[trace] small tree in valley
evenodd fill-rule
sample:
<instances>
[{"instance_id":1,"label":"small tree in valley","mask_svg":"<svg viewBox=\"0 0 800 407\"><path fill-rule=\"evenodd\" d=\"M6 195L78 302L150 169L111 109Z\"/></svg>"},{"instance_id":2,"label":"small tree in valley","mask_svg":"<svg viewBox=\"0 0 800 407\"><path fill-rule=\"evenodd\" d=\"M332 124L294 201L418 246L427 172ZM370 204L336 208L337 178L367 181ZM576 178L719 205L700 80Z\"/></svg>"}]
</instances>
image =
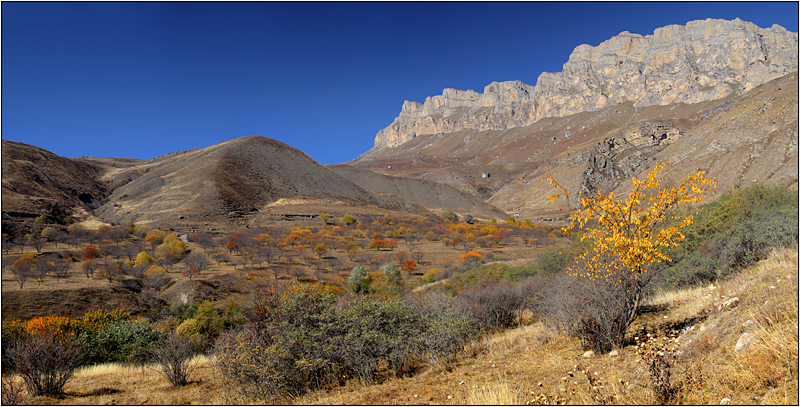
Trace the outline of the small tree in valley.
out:
<instances>
[{"instance_id":1,"label":"small tree in valley","mask_svg":"<svg viewBox=\"0 0 800 407\"><path fill-rule=\"evenodd\" d=\"M20 289L22 289L26 281L30 278L34 276L37 263L35 255L29 253L20 257L16 260L14 262L11 267L14 273L14 278L20 285Z\"/></svg>"},{"instance_id":2,"label":"small tree in valley","mask_svg":"<svg viewBox=\"0 0 800 407\"><path fill-rule=\"evenodd\" d=\"M96 259L101 257L100 253L95 247L91 246L87 246L81 253L81 259L83 260Z\"/></svg>"},{"instance_id":3,"label":"small tree in valley","mask_svg":"<svg viewBox=\"0 0 800 407\"><path fill-rule=\"evenodd\" d=\"M199 275L201 273L195 268L190 268L182 272L183 275L188 277L190 280L190 282L192 278Z\"/></svg>"},{"instance_id":4,"label":"small tree in valley","mask_svg":"<svg viewBox=\"0 0 800 407\"><path fill-rule=\"evenodd\" d=\"M637 317L644 289L653 276L646 267L656 262L670 261L664 249L678 245L684 237L680 229L692 224L692 215L679 220L674 211L683 204L698 203L704 187L715 187L715 181L704 176L704 172L700 171L684 179L676 186L662 188L658 175L665 163L660 163L643 179L632 178L635 189L626 196L617 197L613 191L605 195L598 191L595 197L580 196L582 208L572 214L571 224L564 231L578 227L584 228L590 220L597 222L588 228L581 240L590 239L593 248L578 257L578 262L567 269L568 273L576 278L593 281L595 285L605 284L619 288L622 295L616 296L618 315L613 316L607 326L599 326L597 316L584 315L576 317L581 321L577 328L577 335L592 335L588 340L589 344L595 351L606 352L623 344L626 329ZM559 185L548 173L548 179L555 188L563 189L563 193L549 196L551 202L561 196L570 197L568 189ZM585 303L591 303L591 298L587 298Z\"/></svg>"},{"instance_id":5,"label":"small tree in valley","mask_svg":"<svg viewBox=\"0 0 800 407\"><path fill-rule=\"evenodd\" d=\"M380 269L386 277L388 282L393 285L397 286L401 285L402 281L402 277L400 271L393 263L388 262L381 266Z\"/></svg>"},{"instance_id":6,"label":"small tree in valley","mask_svg":"<svg viewBox=\"0 0 800 407\"><path fill-rule=\"evenodd\" d=\"M315 246L314 251L317 255L320 260L324 254L328 252L328 249L326 245L322 244L319 244Z\"/></svg>"},{"instance_id":7,"label":"small tree in valley","mask_svg":"<svg viewBox=\"0 0 800 407\"><path fill-rule=\"evenodd\" d=\"M352 271L348 279L348 284L354 292L361 292L365 293L369 291L369 283L372 281L370 273L362 266L356 266Z\"/></svg>"},{"instance_id":8,"label":"small tree in valley","mask_svg":"<svg viewBox=\"0 0 800 407\"><path fill-rule=\"evenodd\" d=\"M94 272L98 267L98 265L92 260L94 259L87 259L85 260L84 260L81 266L81 267L87 277L87 279L94 276Z\"/></svg>"},{"instance_id":9,"label":"small tree in valley","mask_svg":"<svg viewBox=\"0 0 800 407\"><path fill-rule=\"evenodd\" d=\"M200 274L210 263L207 255L203 253L197 252L193 252L186 257L184 261L186 265L189 269L193 269L197 270L197 274Z\"/></svg>"}]
</instances>

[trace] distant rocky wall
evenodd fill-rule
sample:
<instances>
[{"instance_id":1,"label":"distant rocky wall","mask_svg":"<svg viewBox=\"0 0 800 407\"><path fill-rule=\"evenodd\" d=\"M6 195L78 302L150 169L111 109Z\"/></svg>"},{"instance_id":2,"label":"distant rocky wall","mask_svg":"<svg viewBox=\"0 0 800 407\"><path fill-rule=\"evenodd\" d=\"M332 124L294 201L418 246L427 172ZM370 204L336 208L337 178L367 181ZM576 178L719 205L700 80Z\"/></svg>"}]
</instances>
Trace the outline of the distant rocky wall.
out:
<instances>
[{"instance_id":1,"label":"distant rocky wall","mask_svg":"<svg viewBox=\"0 0 800 407\"><path fill-rule=\"evenodd\" d=\"M597 46L581 45L575 48L562 72L541 74L535 87L518 81L492 82L480 93L470 90L445 89L441 95L426 98L424 104L405 101L399 116L376 136L374 150L397 146L419 135L449 133L465 129L486 130L501 130L529 125L542 118L565 116L630 101L638 107L676 103L695 103L722 98L730 93L743 91L798 70L798 35L776 25L766 29L738 19L734 21L707 19L659 28L651 35L644 36L623 32Z\"/></svg>"}]
</instances>

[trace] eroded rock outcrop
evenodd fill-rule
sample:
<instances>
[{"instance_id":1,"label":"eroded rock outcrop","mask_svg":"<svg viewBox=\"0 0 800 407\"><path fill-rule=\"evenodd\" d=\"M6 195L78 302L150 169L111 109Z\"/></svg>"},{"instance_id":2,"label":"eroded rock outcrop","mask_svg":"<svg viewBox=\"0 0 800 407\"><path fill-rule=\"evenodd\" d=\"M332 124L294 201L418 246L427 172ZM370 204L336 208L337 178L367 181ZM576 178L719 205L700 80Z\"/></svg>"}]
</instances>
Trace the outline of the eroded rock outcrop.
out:
<instances>
[{"instance_id":1,"label":"eroded rock outcrop","mask_svg":"<svg viewBox=\"0 0 800 407\"><path fill-rule=\"evenodd\" d=\"M373 150L397 146L422 134L450 133L465 129L486 130L501 130L529 125L542 118L564 116L632 101L639 107L677 103L695 103L718 99L731 93L743 91L798 70L798 35L776 25L766 29L738 19L733 21L710 19L663 27L646 36L624 32L596 46L581 45L575 49L559 73L541 73L535 87L518 81L492 82L480 93L470 90L445 89L442 95L427 97L424 103L405 101L399 115L390 126L378 132Z\"/></svg>"}]
</instances>

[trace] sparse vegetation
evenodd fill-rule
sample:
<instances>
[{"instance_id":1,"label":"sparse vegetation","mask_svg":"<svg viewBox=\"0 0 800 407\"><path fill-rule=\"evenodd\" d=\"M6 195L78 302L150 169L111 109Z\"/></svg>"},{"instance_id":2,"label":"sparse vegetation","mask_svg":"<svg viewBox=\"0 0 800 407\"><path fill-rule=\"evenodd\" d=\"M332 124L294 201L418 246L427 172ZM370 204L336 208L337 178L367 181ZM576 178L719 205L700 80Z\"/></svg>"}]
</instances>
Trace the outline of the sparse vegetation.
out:
<instances>
[{"instance_id":1,"label":"sparse vegetation","mask_svg":"<svg viewBox=\"0 0 800 407\"><path fill-rule=\"evenodd\" d=\"M89 394L98 400L142 386L158 387L157 383L181 383L180 375L153 376L159 368L152 352L166 337L178 335L193 349L180 360L189 361L198 352L213 356L181 380L208 390L208 403L297 402L331 402L326 393L342 404L369 402L357 397L407 382L448 392L452 398L430 394L419 398L374 398L371 403L467 403L482 400L512 400L519 403L647 404L660 402L708 403L732 386L755 389L770 400L794 400L765 394L774 387L789 395L796 384L796 301L784 299L766 283L777 286L774 276L736 282L740 269L756 262L730 262L727 271L707 280L693 280L692 273L677 272L672 266L717 246L708 246L716 229L724 231L729 239L748 235L725 222L768 224L760 211L794 222L788 202L793 192L776 191L742 191L747 198L736 195L702 209L686 232L685 246L668 254L674 259L659 272L664 277L646 301L641 317L626 331L620 354L635 355L635 337L645 338L641 332L681 339L680 352L647 365L628 358L601 356L586 361L578 356L592 345L585 337L560 334L539 321L543 308L562 309L571 304L582 312L598 315L613 308L621 294L610 288L566 275L563 271L589 244L580 240L580 231L567 238L560 231L512 219L500 223L381 217L347 225L242 230L209 236L193 235L187 247L173 234L136 225L84 233L84 244L67 253L50 251L58 242L47 242L39 256L31 246L21 253L32 262L54 263L87 254L84 264L121 271L111 284L139 288L150 307L141 319L110 313L80 317L3 323L4 360L11 341L47 326L66 332L81 354L79 365L92 366L111 362L127 366L149 366L140 373L141 381L127 380L124 389L104 381L66 381L64 400L81 400L76 394ZM737 295L741 318L746 307L761 306L750 315L752 332L761 339L750 351L726 361L733 349L712 357L710 352L724 340L729 348L741 334L732 323L714 322L721 302ZM193 282L242 294L236 301L193 305L179 295L164 305L170 287L189 283ZM760 259L774 247L796 246L796 233L777 227L763 246L739 244ZM59 276L47 266L42 285L65 283L98 284L94 274ZM130 261L165 253L170 247L178 247L172 273L154 262ZM182 276L181 272L207 252L203 274ZM373 240L395 240L398 251L368 249ZM692 286L699 281L719 285L710 303L703 303L707 290ZM233 270L230 260L243 262L226 280L211 280L223 270ZM737 379L711 381L718 368ZM133 255L112 248L127 245L139 247ZM522 250L537 254L533 260L518 260ZM752 208L748 216L730 208L738 205ZM435 374L455 383L454 387L432 378ZM18 252L3 261L11 269ZM715 326L698 333L700 321ZM38 394L33 403L55 400ZM17 379L17 395L24 398L25 392ZM656 348L657 342L640 345L640 349ZM229 253L225 248L227 241L237 246ZM416 244L412 236L427 238ZM791 269L781 274L797 276Z\"/></svg>"}]
</instances>

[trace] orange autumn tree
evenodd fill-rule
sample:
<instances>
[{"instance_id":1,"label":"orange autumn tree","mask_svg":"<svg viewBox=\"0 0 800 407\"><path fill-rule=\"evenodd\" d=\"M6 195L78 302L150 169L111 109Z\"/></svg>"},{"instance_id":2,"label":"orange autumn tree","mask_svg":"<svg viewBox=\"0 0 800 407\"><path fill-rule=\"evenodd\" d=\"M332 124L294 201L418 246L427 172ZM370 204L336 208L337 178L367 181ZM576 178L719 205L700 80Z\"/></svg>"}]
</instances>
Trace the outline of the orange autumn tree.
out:
<instances>
[{"instance_id":1,"label":"orange autumn tree","mask_svg":"<svg viewBox=\"0 0 800 407\"><path fill-rule=\"evenodd\" d=\"M717 182L705 177L705 171L699 171L681 180L676 186L662 187L658 176L664 167L663 161L642 179L632 178L634 190L626 195L617 196L614 192L604 194L599 190L595 196L586 196L579 191L581 208L572 214L570 225L562 230L588 227L581 240L589 239L592 243L589 251L578 256L577 262L566 270L569 274L597 286L616 287L622 295L616 297L620 312L611 322L611 332L602 332L605 328L598 326L598 319L593 316L582 316L578 333L588 335L588 340L593 348L602 352L610 351L612 347L622 345L626 328L637 318L644 289L652 276L648 275L648 265L670 260L666 252L668 248L676 246L685 238L681 229L691 225L693 219L691 215L679 218L676 211L681 205L698 203L705 188L715 188ZM564 192L549 196L551 202L561 196L567 197L572 196L567 188L562 186L548 174L549 183ZM593 299L587 298L585 303L590 303ZM598 340L603 343L590 343Z\"/></svg>"}]
</instances>

